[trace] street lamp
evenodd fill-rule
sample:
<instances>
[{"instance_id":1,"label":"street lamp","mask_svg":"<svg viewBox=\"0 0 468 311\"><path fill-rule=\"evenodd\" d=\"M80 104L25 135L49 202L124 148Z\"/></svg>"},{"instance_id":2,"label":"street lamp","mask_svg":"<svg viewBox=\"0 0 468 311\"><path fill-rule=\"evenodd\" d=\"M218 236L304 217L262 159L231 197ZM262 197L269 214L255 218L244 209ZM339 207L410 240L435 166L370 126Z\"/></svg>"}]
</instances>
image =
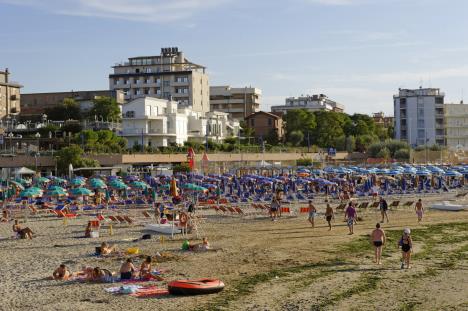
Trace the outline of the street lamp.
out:
<instances>
[{"instance_id":1,"label":"street lamp","mask_svg":"<svg viewBox=\"0 0 468 311\"><path fill-rule=\"evenodd\" d=\"M40 147L40 141L41 135L38 131L35 135L35 137L37 140L37 150L39 153Z\"/></svg>"},{"instance_id":2,"label":"street lamp","mask_svg":"<svg viewBox=\"0 0 468 311\"><path fill-rule=\"evenodd\" d=\"M8 135L8 136L10 139L10 152L12 152L13 148L12 143L12 139L14 135L11 131Z\"/></svg>"}]
</instances>

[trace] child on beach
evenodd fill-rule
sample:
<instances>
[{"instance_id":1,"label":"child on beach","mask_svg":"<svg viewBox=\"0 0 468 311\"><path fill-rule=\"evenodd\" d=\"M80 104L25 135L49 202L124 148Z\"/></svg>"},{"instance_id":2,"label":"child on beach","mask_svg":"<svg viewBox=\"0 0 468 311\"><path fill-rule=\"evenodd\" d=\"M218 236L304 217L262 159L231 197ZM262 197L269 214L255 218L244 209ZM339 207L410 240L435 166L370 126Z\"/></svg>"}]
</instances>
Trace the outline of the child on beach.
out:
<instances>
[{"instance_id":1,"label":"child on beach","mask_svg":"<svg viewBox=\"0 0 468 311\"><path fill-rule=\"evenodd\" d=\"M381 219L381 223L384 223L385 218L386 219L388 224L389 221L387 212L388 210L388 204L386 200L382 197L380 197L380 201L379 205L381 213L382 218Z\"/></svg>"},{"instance_id":2,"label":"child on beach","mask_svg":"<svg viewBox=\"0 0 468 311\"><path fill-rule=\"evenodd\" d=\"M29 227L23 228L20 227L18 220L15 220L15 222L12 228L15 233L18 234L21 239L25 239L27 238L32 239L33 235L33 233L31 229Z\"/></svg>"},{"instance_id":3,"label":"child on beach","mask_svg":"<svg viewBox=\"0 0 468 311\"><path fill-rule=\"evenodd\" d=\"M317 214L317 210L315 206L312 204L312 200L309 200L309 214L308 221L311 223L312 227L313 229L314 227L314 221Z\"/></svg>"},{"instance_id":4,"label":"child on beach","mask_svg":"<svg viewBox=\"0 0 468 311\"><path fill-rule=\"evenodd\" d=\"M373 245L375 249L375 261L373 261L379 265L381 264L381 257L383 244L384 246L386 242L386 236L384 230L380 228L380 223L376 223L376 229L373 230L370 237L371 242Z\"/></svg>"},{"instance_id":5,"label":"child on beach","mask_svg":"<svg viewBox=\"0 0 468 311\"><path fill-rule=\"evenodd\" d=\"M424 209L423 206L421 199L419 199L415 206L415 210L418 218L418 223L420 223L422 221Z\"/></svg>"},{"instance_id":6,"label":"child on beach","mask_svg":"<svg viewBox=\"0 0 468 311\"><path fill-rule=\"evenodd\" d=\"M67 267L63 264L61 264L53 273L53 279L56 280L67 280L71 279L73 275Z\"/></svg>"},{"instance_id":7,"label":"child on beach","mask_svg":"<svg viewBox=\"0 0 468 311\"><path fill-rule=\"evenodd\" d=\"M406 264L406 268L409 269L410 267L410 263L412 248L413 247L412 242L411 235L411 231L409 228L405 228L402 236L399 242L399 247L401 247L402 251L402 256L401 269L403 269L405 264Z\"/></svg>"},{"instance_id":8,"label":"child on beach","mask_svg":"<svg viewBox=\"0 0 468 311\"><path fill-rule=\"evenodd\" d=\"M329 231L333 230L332 229L331 222L332 219L334 219L334 213L333 209L328 202L328 201L325 202L327 203L326 206L325 216L329 227Z\"/></svg>"}]
</instances>

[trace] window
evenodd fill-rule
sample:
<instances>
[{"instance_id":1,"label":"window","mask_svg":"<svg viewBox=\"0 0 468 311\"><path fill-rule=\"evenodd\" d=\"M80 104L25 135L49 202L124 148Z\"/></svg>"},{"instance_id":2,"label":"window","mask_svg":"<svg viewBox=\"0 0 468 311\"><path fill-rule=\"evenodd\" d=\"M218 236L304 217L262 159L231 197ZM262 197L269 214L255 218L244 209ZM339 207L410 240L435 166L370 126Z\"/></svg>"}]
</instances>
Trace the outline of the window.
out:
<instances>
[{"instance_id":1,"label":"window","mask_svg":"<svg viewBox=\"0 0 468 311\"><path fill-rule=\"evenodd\" d=\"M147 73L151 73L152 72L151 68L145 68L145 72Z\"/></svg>"},{"instance_id":2,"label":"window","mask_svg":"<svg viewBox=\"0 0 468 311\"><path fill-rule=\"evenodd\" d=\"M125 117L128 118L134 118L135 114L135 112L133 111L128 111L125 113Z\"/></svg>"},{"instance_id":3,"label":"window","mask_svg":"<svg viewBox=\"0 0 468 311\"><path fill-rule=\"evenodd\" d=\"M140 73L140 69L138 68L136 68L135 71L136 73Z\"/></svg>"},{"instance_id":4,"label":"window","mask_svg":"<svg viewBox=\"0 0 468 311\"><path fill-rule=\"evenodd\" d=\"M268 120L268 126L270 126L271 128L272 124L272 120L270 117Z\"/></svg>"},{"instance_id":5,"label":"window","mask_svg":"<svg viewBox=\"0 0 468 311\"><path fill-rule=\"evenodd\" d=\"M179 77L175 77L175 82L188 82L188 77L186 76L177 76Z\"/></svg>"},{"instance_id":6,"label":"window","mask_svg":"<svg viewBox=\"0 0 468 311\"><path fill-rule=\"evenodd\" d=\"M144 89L144 94L147 95L149 94L149 89L147 88Z\"/></svg>"},{"instance_id":7,"label":"window","mask_svg":"<svg viewBox=\"0 0 468 311\"><path fill-rule=\"evenodd\" d=\"M164 92L163 95L163 97L169 99L171 97L171 93L169 92Z\"/></svg>"},{"instance_id":8,"label":"window","mask_svg":"<svg viewBox=\"0 0 468 311\"><path fill-rule=\"evenodd\" d=\"M161 83L161 79L159 78L155 78L155 83L160 84Z\"/></svg>"},{"instance_id":9,"label":"window","mask_svg":"<svg viewBox=\"0 0 468 311\"><path fill-rule=\"evenodd\" d=\"M444 104L444 97L436 97L435 99L435 103L438 104Z\"/></svg>"},{"instance_id":10,"label":"window","mask_svg":"<svg viewBox=\"0 0 468 311\"><path fill-rule=\"evenodd\" d=\"M406 105L406 98L400 98L400 105Z\"/></svg>"},{"instance_id":11,"label":"window","mask_svg":"<svg viewBox=\"0 0 468 311\"><path fill-rule=\"evenodd\" d=\"M423 128L425 127L425 123L424 120L417 120L417 124L418 128Z\"/></svg>"},{"instance_id":12,"label":"window","mask_svg":"<svg viewBox=\"0 0 468 311\"><path fill-rule=\"evenodd\" d=\"M151 83L151 80L149 78L145 78L144 81L145 84Z\"/></svg>"},{"instance_id":13,"label":"window","mask_svg":"<svg viewBox=\"0 0 468 311\"><path fill-rule=\"evenodd\" d=\"M161 93L161 89L160 88L156 88L155 90L155 94L160 95Z\"/></svg>"},{"instance_id":14,"label":"window","mask_svg":"<svg viewBox=\"0 0 468 311\"><path fill-rule=\"evenodd\" d=\"M124 82L124 84L129 84L129 80L125 79Z\"/></svg>"},{"instance_id":15,"label":"window","mask_svg":"<svg viewBox=\"0 0 468 311\"><path fill-rule=\"evenodd\" d=\"M163 86L168 87L170 86L170 81L163 81Z\"/></svg>"},{"instance_id":16,"label":"window","mask_svg":"<svg viewBox=\"0 0 468 311\"><path fill-rule=\"evenodd\" d=\"M425 130L423 129L419 129L418 132L418 138L421 139L421 138L424 139L425 137Z\"/></svg>"},{"instance_id":17,"label":"window","mask_svg":"<svg viewBox=\"0 0 468 311\"><path fill-rule=\"evenodd\" d=\"M255 121L252 117L251 122L251 126L255 126Z\"/></svg>"}]
</instances>

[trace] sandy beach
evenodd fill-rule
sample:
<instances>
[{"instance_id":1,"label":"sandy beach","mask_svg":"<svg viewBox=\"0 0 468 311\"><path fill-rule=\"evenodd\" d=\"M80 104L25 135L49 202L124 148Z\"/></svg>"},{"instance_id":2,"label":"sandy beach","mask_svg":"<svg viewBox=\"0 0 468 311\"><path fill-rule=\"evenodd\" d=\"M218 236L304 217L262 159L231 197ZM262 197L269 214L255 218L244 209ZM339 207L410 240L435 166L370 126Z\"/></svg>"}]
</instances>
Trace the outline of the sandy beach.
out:
<instances>
[{"instance_id":1,"label":"sandy beach","mask_svg":"<svg viewBox=\"0 0 468 311\"><path fill-rule=\"evenodd\" d=\"M101 238L78 238L84 234L85 224L92 216L81 216L66 222L52 215L28 215L21 220L37 234L33 240L12 239L11 223L0 223L0 255L2 259L0 294L2 298L1 310L271 310L468 310L468 212L455 212L427 211L423 223L419 226L413 209L398 208L389 212L390 222L382 225L390 238L383 252L383 264L379 266L373 263L373 250L367 238L381 215L377 210L359 211L362 220L357 224L354 235L349 236L342 214L337 214L333 230L329 232L323 216L318 217L316 229L312 229L305 215L285 216L273 223L266 216L244 217L229 215L217 215L212 211L202 212L207 218L201 225L200 234L208 237L212 246L222 250L206 252L182 252L180 248L184 238L179 236L172 240L165 238L164 243L156 236L149 240L131 242L142 235L142 225L115 225L111 237L106 227L101 230ZM166 296L142 298L107 293L104 289L120 284L97 284L67 281L55 281L47 279L59 264L64 263L73 271L78 271L83 266L99 267L117 271L126 256L115 258L100 258L93 255L95 247L104 241L117 245L120 250L138 246L140 254L155 256L158 252L166 257L157 265L167 271L163 275L167 281L187 278L210 277L222 279L227 286L222 293L204 296L184 297ZM400 253L397 244L404 227L411 227L414 241L414 261L411 269L400 269ZM140 211L125 212L144 221ZM166 281L151 283L165 288ZM135 258L136 264L140 264L143 259ZM319 211L323 212L324 206L319 204ZM424 197L426 206L431 203Z\"/></svg>"}]
</instances>

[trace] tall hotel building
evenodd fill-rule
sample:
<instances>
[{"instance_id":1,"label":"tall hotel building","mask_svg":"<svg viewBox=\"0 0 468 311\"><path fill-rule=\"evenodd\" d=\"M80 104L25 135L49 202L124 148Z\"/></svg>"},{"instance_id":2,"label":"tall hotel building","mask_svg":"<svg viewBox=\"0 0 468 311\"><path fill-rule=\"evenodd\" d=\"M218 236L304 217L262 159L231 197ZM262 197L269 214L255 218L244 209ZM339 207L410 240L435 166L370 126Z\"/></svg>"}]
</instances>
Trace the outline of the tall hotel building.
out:
<instances>
[{"instance_id":1,"label":"tall hotel building","mask_svg":"<svg viewBox=\"0 0 468 311\"><path fill-rule=\"evenodd\" d=\"M126 100L132 100L137 98L146 96L166 99L178 102L180 106L192 107L193 111L200 112L206 112L210 111L210 102L208 76L205 72L205 67L191 62L185 58L184 54L176 48L162 48L160 55L152 56L142 56L129 58L127 62L117 64L113 66L114 72L109 75L109 82L110 90L123 90Z\"/></svg>"},{"instance_id":2,"label":"tall hotel building","mask_svg":"<svg viewBox=\"0 0 468 311\"><path fill-rule=\"evenodd\" d=\"M437 88L420 88L418 89L399 89L399 93L393 97L394 103L395 133L395 138L400 140L407 141L411 146L426 145L445 145L444 102L444 94Z\"/></svg>"}]
</instances>

